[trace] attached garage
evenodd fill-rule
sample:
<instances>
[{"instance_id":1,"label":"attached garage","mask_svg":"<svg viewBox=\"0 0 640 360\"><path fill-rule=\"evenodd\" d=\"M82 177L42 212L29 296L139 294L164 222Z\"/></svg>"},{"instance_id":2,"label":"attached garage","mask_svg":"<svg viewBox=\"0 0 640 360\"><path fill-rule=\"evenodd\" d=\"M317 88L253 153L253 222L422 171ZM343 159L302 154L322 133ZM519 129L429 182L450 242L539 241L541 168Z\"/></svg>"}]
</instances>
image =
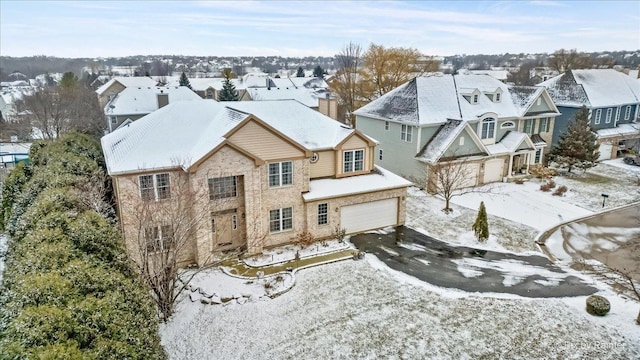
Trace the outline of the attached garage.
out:
<instances>
[{"instance_id":1,"label":"attached garage","mask_svg":"<svg viewBox=\"0 0 640 360\"><path fill-rule=\"evenodd\" d=\"M478 174L479 170L479 163L471 163L465 164L460 166L464 166L461 173L464 177L464 180L460 181L460 186L457 187L460 188L473 187L477 185Z\"/></svg>"},{"instance_id":2,"label":"attached garage","mask_svg":"<svg viewBox=\"0 0 640 360\"><path fill-rule=\"evenodd\" d=\"M504 160L502 159L492 159L485 162L483 182L484 184L489 183L495 182L502 181L503 176L503 172Z\"/></svg>"},{"instance_id":3,"label":"attached garage","mask_svg":"<svg viewBox=\"0 0 640 360\"><path fill-rule=\"evenodd\" d=\"M392 198L388 199L375 201L342 207L340 211L340 223L342 228L346 229L346 233L349 234L396 225L398 222L398 198Z\"/></svg>"},{"instance_id":4,"label":"attached garage","mask_svg":"<svg viewBox=\"0 0 640 360\"><path fill-rule=\"evenodd\" d=\"M612 158L613 144L610 142L604 142L600 144L599 149L599 156L598 161L607 160Z\"/></svg>"}]
</instances>

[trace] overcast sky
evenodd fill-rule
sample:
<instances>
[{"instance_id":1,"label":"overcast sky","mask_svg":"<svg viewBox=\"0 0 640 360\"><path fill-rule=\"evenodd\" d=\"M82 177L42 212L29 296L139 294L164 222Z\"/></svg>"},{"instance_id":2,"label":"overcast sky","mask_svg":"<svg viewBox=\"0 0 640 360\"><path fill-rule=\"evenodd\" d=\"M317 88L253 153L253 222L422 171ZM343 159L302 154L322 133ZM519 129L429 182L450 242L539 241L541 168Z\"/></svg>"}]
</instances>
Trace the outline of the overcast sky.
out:
<instances>
[{"instance_id":1,"label":"overcast sky","mask_svg":"<svg viewBox=\"0 0 640 360\"><path fill-rule=\"evenodd\" d=\"M552 52L561 48L589 51L640 50L640 1L472 1L308 1L304 2L246 1L223 2L219 1L78 1L30 1L0 0L0 54L7 56L45 55L63 57L101 57L161 54L236 56L273 55L290 56L333 56L350 40L366 47L372 42L389 46L413 47L428 55L524 53Z\"/></svg>"}]
</instances>

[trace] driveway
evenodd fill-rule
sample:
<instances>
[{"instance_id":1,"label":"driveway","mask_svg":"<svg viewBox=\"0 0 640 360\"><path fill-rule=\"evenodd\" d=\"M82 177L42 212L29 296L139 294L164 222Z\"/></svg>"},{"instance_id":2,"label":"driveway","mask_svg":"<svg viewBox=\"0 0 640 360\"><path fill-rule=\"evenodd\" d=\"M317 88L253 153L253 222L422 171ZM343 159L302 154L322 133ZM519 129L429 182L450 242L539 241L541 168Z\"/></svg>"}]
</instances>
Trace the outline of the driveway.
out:
<instances>
[{"instance_id":1,"label":"driveway","mask_svg":"<svg viewBox=\"0 0 640 360\"><path fill-rule=\"evenodd\" d=\"M376 256L392 269L403 272L433 285L449 288L455 288L470 292L486 292L515 294L526 297L560 297L590 295L598 290L583 283L581 279L571 275L549 261L546 257L533 255L527 256L453 246L425 235L407 227L398 227L395 232L387 234L361 234L352 236L350 241L359 249Z\"/></svg>"}]
</instances>

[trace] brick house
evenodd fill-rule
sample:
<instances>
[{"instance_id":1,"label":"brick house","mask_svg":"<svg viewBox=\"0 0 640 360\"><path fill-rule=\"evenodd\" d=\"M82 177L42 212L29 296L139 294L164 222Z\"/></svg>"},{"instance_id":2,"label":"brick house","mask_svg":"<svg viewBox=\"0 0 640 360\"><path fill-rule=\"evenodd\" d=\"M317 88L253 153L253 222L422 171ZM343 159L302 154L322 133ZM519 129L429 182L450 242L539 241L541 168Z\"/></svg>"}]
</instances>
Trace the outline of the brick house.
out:
<instances>
[{"instance_id":1,"label":"brick house","mask_svg":"<svg viewBox=\"0 0 640 360\"><path fill-rule=\"evenodd\" d=\"M345 229L347 234L403 224L405 217L405 200L408 181L374 165L374 140L293 100L253 102L234 102L220 103L210 99L170 104L101 139L109 174L112 178L117 199L120 222L128 251L135 256L140 240L160 243L177 225L158 215L162 209L175 207L186 220L199 223L189 235L188 246L180 250L182 262L206 265L214 253L234 249L245 249L250 253L258 253L264 248L294 241L300 234L309 232L315 239L331 238L337 229ZM143 228L135 220L144 204L156 208ZM179 206L181 189L188 189L193 196L188 199L187 206Z\"/></svg>"}]
</instances>

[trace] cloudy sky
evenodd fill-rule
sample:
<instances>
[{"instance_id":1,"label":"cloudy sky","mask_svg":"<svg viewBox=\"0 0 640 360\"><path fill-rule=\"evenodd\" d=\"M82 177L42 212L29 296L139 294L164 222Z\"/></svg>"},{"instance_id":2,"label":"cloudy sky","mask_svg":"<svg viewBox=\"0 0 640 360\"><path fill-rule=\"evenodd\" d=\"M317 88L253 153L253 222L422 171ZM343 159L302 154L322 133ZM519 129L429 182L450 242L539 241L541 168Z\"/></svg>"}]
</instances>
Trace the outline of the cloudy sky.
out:
<instances>
[{"instance_id":1,"label":"cloudy sky","mask_svg":"<svg viewBox=\"0 0 640 360\"><path fill-rule=\"evenodd\" d=\"M269 55L294 56L333 56L350 40L367 47L371 42L388 46L413 47L429 55L524 53L549 52L562 48L584 51L640 50L640 1L472 1L282 1L192 1L29 1L1 0L0 5L0 55L11 56L45 55L64 57L99 57L158 54L238 56Z\"/></svg>"}]
</instances>

